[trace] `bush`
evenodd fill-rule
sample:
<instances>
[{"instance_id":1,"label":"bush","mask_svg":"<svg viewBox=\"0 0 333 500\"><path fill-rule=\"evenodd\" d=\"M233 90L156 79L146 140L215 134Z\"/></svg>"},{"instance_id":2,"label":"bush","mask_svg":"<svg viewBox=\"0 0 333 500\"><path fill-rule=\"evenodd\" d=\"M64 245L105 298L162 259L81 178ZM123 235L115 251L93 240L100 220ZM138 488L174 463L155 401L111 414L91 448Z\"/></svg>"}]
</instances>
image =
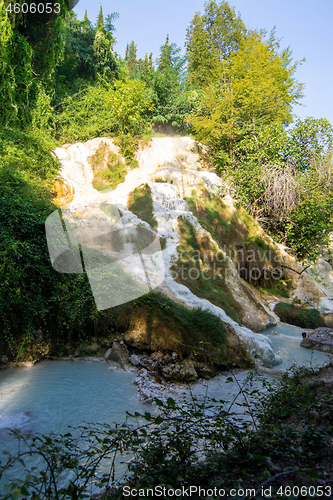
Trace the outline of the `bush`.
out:
<instances>
[{"instance_id":1,"label":"bush","mask_svg":"<svg viewBox=\"0 0 333 500\"><path fill-rule=\"evenodd\" d=\"M113 85L101 79L97 84L88 86L76 94L65 99L60 107L57 126L57 135L59 140L66 142L86 141L94 137L113 135L134 135L145 132L148 125L146 111L152 107L151 101L146 94L146 87L142 82L134 81L118 81ZM128 162L125 149L122 153ZM131 142L128 136L127 143Z\"/></svg>"},{"instance_id":2,"label":"bush","mask_svg":"<svg viewBox=\"0 0 333 500\"><path fill-rule=\"evenodd\" d=\"M233 373L225 382L237 384L238 392L233 402L206 398L186 398L178 404L170 397L165 403L155 398L157 411L129 414L123 424L88 424L63 435L39 436L25 436L16 431L10 432L19 442L18 453L9 456L0 466L0 478L6 475L17 461L28 461L28 455L40 455L42 465L36 470L30 470L27 462L22 479L12 481L4 498L8 500L23 495L42 500L58 498L60 500L90 497L93 488L105 488L99 497L108 500L123 499L124 485L128 490L160 487L188 489L190 485L208 489L224 489L237 488L234 499L246 498L239 490L253 488L259 496L262 483L272 486L273 496L280 486L305 485L310 493L301 496L308 499L312 497L308 486L317 486L328 491L332 451L332 426L333 402L332 385L319 380L312 380L317 374L312 370L301 369L292 371L275 387L258 375L250 374L242 387ZM128 464L125 480L120 483L116 477L116 458L121 454L122 463ZM291 498L287 494L281 498ZM193 495L196 499L203 496Z\"/></svg>"},{"instance_id":3,"label":"bush","mask_svg":"<svg viewBox=\"0 0 333 500\"><path fill-rule=\"evenodd\" d=\"M281 302L275 306L274 312L280 317L281 321L294 325L305 328L317 328L325 325L324 321L318 310L314 309L305 309L299 306L291 305L287 303Z\"/></svg>"},{"instance_id":4,"label":"bush","mask_svg":"<svg viewBox=\"0 0 333 500\"><path fill-rule=\"evenodd\" d=\"M42 328L44 341L55 345L67 344L83 338L89 330L94 331L90 319L95 307L88 281L85 275L66 275L58 273L52 269L45 237L45 220L57 208L52 202L49 188L58 170L58 165L50 152L50 139L41 133L38 136L13 129L0 130L0 259L1 282L0 293L0 350L12 360L24 360L33 355L34 359L38 358L45 347L36 342L36 331Z\"/></svg>"}]
</instances>

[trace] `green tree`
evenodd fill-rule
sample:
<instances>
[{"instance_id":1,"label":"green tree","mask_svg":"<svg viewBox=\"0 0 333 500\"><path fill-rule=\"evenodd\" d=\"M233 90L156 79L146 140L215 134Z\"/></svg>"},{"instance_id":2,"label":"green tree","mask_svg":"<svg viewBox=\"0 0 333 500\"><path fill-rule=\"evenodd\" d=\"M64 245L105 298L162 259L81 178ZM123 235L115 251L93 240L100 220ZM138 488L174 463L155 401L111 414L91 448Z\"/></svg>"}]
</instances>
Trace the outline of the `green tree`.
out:
<instances>
[{"instance_id":1,"label":"green tree","mask_svg":"<svg viewBox=\"0 0 333 500\"><path fill-rule=\"evenodd\" d=\"M207 83L211 81L213 77L213 71L217 62L210 49L210 44L208 34L205 25L205 18L196 13L187 31L186 40L186 45L188 61L188 84L191 85L193 84L203 88Z\"/></svg>"},{"instance_id":2,"label":"green tree","mask_svg":"<svg viewBox=\"0 0 333 500\"><path fill-rule=\"evenodd\" d=\"M125 59L126 63L126 64L130 77L133 78L137 77L138 73L138 69L137 50L137 46L134 42L133 40L129 45L127 43Z\"/></svg>"},{"instance_id":3,"label":"green tree","mask_svg":"<svg viewBox=\"0 0 333 500\"><path fill-rule=\"evenodd\" d=\"M148 59L148 56L146 52L144 60L141 63L139 67L139 73L138 75L139 79L143 80L149 87L152 87L153 85L155 70L153 64L152 58L152 54L151 52Z\"/></svg>"},{"instance_id":4,"label":"green tree","mask_svg":"<svg viewBox=\"0 0 333 500\"><path fill-rule=\"evenodd\" d=\"M302 86L293 77L295 66L286 67L283 57L274 51L268 42L263 41L263 35L255 33L240 42L238 52L232 53L226 61L222 60L216 70L216 79L205 90L200 108L197 114L190 121L200 138L218 150L223 149L225 154L224 164L234 165L235 161L242 153L241 143L247 147L242 141L256 140L258 133L265 127L270 126L274 127L279 124L286 125L292 121L292 106L302 95Z\"/></svg>"},{"instance_id":5,"label":"green tree","mask_svg":"<svg viewBox=\"0 0 333 500\"><path fill-rule=\"evenodd\" d=\"M104 22L104 26L106 30L107 31L112 34L116 31L114 24L113 24L115 20L116 20L119 18L119 14L118 12L114 12L112 13L107 15Z\"/></svg>"},{"instance_id":6,"label":"green tree","mask_svg":"<svg viewBox=\"0 0 333 500\"><path fill-rule=\"evenodd\" d=\"M3 124L20 124L24 126L31 121L31 111L35 105L38 93L38 84L42 84L49 92L53 90L54 78L54 71L63 54L64 40L63 32L64 22L67 12L71 7L71 0L59 0L60 13L47 14L46 12L33 14L20 12L16 14L13 9L13 4L7 1L0 3L0 16L1 34L0 45L1 49L0 56L0 84L3 107L1 114L1 120ZM19 5L24 4L23 0L20 0Z\"/></svg>"},{"instance_id":7,"label":"green tree","mask_svg":"<svg viewBox=\"0 0 333 500\"><path fill-rule=\"evenodd\" d=\"M106 108L109 109L111 119L116 123L115 128L118 132L136 134L143 132L147 122L147 113L153 109L153 104L147 88L145 84L137 79L130 79L122 81L116 81L114 88L110 88L105 95Z\"/></svg>"},{"instance_id":8,"label":"green tree","mask_svg":"<svg viewBox=\"0 0 333 500\"><path fill-rule=\"evenodd\" d=\"M109 79L111 79L118 75L118 67L116 58L113 49L115 40L111 32L105 29L102 8L101 6L97 22L94 43L94 62L95 76L100 75Z\"/></svg>"},{"instance_id":9,"label":"green tree","mask_svg":"<svg viewBox=\"0 0 333 500\"><path fill-rule=\"evenodd\" d=\"M303 121L298 119L290 132L290 137L284 151L284 155L285 159L293 163L299 171L306 173L313 163L322 163L326 156L332 152L333 146L333 132L332 125L324 118L316 120L312 117L308 117Z\"/></svg>"},{"instance_id":10,"label":"green tree","mask_svg":"<svg viewBox=\"0 0 333 500\"><path fill-rule=\"evenodd\" d=\"M92 24L89 20L87 14L86 10L83 22L79 21L74 13L71 13L66 24L65 47L63 59L56 69L57 97L61 99L64 93L73 92L77 91L75 83L76 79L83 79L89 81L93 81L95 74L94 43L96 31ZM62 90L62 84L64 87Z\"/></svg>"},{"instance_id":11,"label":"green tree","mask_svg":"<svg viewBox=\"0 0 333 500\"><path fill-rule=\"evenodd\" d=\"M181 49L174 43L169 43L169 36L167 36L166 41L161 47L161 51L158 60L158 66L154 74L153 84L153 88L155 95L155 108L153 122L160 124L166 124L176 126L181 124L175 120L178 111L177 106L178 99L184 89L184 73L185 57L180 54Z\"/></svg>"},{"instance_id":12,"label":"green tree","mask_svg":"<svg viewBox=\"0 0 333 500\"><path fill-rule=\"evenodd\" d=\"M100 7L99 14L97 19L96 30L103 30L104 28L104 20L102 8L102 5L100 5Z\"/></svg>"},{"instance_id":13,"label":"green tree","mask_svg":"<svg viewBox=\"0 0 333 500\"><path fill-rule=\"evenodd\" d=\"M87 14L87 10L85 10L84 19L82 25L82 32L85 36L89 30L91 26L91 24L88 18Z\"/></svg>"},{"instance_id":14,"label":"green tree","mask_svg":"<svg viewBox=\"0 0 333 500\"><path fill-rule=\"evenodd\" d=\"M214 71L220 62L230 57L231 53L236 53L242 40L246 37L246 29L240 15L236 15L234 8L230 7L227 1L222 1L219 5L214 1L205 2L205 13L202 15L196 13L187 31L186 42L188 61L189 83L204 86L214 79Z\"/></svg>"},{"instance_id":15,"label":"green tree","mask_svg":"<svg viewBox=\"0 0 333 500\"><path fill-rule=\"evenodd\" d=\"M227 1L222 1L219 6L215 1L210 1L205 4L205 23L212 50L218 55L219 60L226 59L233 53L238 51L239 45L246 35L246 28L239 14L237 16L234 9L229 5Z\"/></svg>"}]
</instances>

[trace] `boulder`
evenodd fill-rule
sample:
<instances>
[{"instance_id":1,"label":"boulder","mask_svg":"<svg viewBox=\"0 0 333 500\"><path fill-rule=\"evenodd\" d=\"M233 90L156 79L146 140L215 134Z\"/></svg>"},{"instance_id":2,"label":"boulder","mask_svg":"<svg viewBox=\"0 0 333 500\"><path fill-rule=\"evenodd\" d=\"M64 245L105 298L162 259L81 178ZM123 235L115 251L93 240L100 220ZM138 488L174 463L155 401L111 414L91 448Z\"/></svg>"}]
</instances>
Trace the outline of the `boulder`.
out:
<instances>
[{"instance_id":1,"label":"boulder","mask_svg":"<svg viewBox=\"0 0 333 500\"><path fill-rule=\"evenodd\" d=\"M210 366L203 362L196 362L194 366L197 373L199 377L207 380L210 379L216 375L216 371L213 366Z\"/></svg>"},{"instance_id":2,"label":"boulder","mask_svg":"<svg viewBox=\"0 0 333 500\"><path fill-rule=\"evenodd\" d=\"M303 347L309 348L317 350L328 353L333 353L333 329L324 327L321 327L307 333L307 337L302 340L300 344Z\"/></svg>"},{"instance_id":3,"label":"boulder","mask_svg":"<svg viewBox=\"0 0 333 500\"><path fill-rule=\"evenodd\" d=\"M199 377L194 367L194 364L188 361L183 361L185 362L168 365L163 367L162 370L163 377L168 381L187 382L195 380Z\"/></svg>"},{"instance_id":4,"label":"boulder","mask_svg":"<svg viewBox=\"0 0 333 500\"><path fill-rule=\"evenodd\" d=\"M129 356L127 348L125 344L117 341L113 341L112 348L107 350L107 351L104 356L107 361L116 363L118 365L123 369L125 369L130 366L129 361Z\"/></svg>"},{"instance_id":5,"label":"boulder","mask_svg":"<svg viewBox=\"0 0 333 500\"><path fill-rule=\"evenodd\" d=\"M133 354L129 357L129 361L133 364L131 365L137 366L139 365L141 361L139 356L134 354Z\"/></svg>"}]
</instances>

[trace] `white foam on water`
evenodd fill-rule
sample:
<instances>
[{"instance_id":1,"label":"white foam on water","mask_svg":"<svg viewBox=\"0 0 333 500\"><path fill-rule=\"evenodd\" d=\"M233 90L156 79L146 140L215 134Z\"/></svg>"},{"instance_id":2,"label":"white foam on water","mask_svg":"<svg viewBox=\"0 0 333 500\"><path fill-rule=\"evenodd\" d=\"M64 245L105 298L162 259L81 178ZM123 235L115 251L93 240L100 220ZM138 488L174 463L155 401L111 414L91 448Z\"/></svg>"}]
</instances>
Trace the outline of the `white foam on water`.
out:
<instances>
[{"instance_id":1,"label":"white foam on water","mask_svg":"<svg viewBox=\"0 0 333 500\"><path fill-rule=\"evenodd\" d=\"M12 413L8 413L0 414L0 430L9 429L20 429L28 422L29 416L24 412L14 412Z\"/></svg>"}]
</instances>

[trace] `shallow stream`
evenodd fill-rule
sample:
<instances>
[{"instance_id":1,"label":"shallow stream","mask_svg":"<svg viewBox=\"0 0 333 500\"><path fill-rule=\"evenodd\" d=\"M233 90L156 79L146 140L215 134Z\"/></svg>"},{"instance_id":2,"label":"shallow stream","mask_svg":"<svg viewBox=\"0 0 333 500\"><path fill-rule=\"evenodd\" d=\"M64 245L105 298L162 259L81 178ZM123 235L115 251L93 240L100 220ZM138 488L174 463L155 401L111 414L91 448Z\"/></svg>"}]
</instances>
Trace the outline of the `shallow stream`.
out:
<instances>
[{"instance_id":1,"label":"shallow stream","mask_svg":"<svg viewBox=\"0 0 333 500\"><path fill-rule=\"evenodd\" d=\"M148 406L139 401L136 388L133 384L134 374L123 371L109 371L107 362L78 361L60 361L43 361L31 367L11 368L0 372L0 431L6 428L17 428L25 432L35 433L64 432L69 426L77 426L85 422L110 423L123 421L126 411L143 411ZM281 324L267 329L263 334L267 335L276 353L282 357L283 363L274 367L274 370L284 371L295 364L299 366L318 366L330 361L331 357L327 354L300 347L302 329L291 325ZM208 382L209 395L226 399L234 397L233 391L222 383L229 374L223 374ZM199 382L192 387L197 395L206 393L206 383ZM246 371L237 371L240 381L245 378ZM279 335L269 335L273 331Z\"/></svg>"},{"instance_id":2,"label":"shallow stream","mask_svg":"<svg viewBox=\"0 0 333 500\"><path fill-rule=\"evenodd\" d=\"M19 429L22 433L66 433L69 426L77 427L85 422L111 423L124 421L126 412L141 412L150 411L151 406L139 401L136 386L132 384L135 374L122 371L109 371L107 362L77 361L43 361L31 367L11 368L0 372L0 452L9 449L13 452L13 439L8 436L6 429L11 428ZM270 328L263 332L269 339L276 353L282 357L283 363L273 368L277 370L286 370L294 364L305 366L319 366L330 360L330 356L321 352L308 350L300 347L302 329L291 325L281 324ZM202 396L207 395L212 398L221 399L231 402L239 391L239 385L243 385L248 372L244 370L237 370L233 372L239 383L226 383L229 373L222 374L209 381L200 381L191 386L193 396ZM183 393L189 392L183 384L174 396L177 400ZM279 335L269 335L273 331ZM257 381L258 388L261 383Z\"/></svg>"}]
</instances>

